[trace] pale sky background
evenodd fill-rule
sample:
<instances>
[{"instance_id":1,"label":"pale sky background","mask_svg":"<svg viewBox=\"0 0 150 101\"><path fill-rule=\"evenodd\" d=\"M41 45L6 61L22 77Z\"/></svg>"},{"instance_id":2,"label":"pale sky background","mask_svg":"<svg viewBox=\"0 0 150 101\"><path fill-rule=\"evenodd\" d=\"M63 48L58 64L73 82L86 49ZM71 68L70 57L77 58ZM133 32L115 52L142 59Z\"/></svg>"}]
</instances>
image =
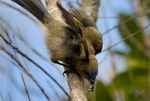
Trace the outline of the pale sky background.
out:
<instances>
[{"instance_id":1,"label":"pale sky background","mask_svg":"<svg viewBox=\"0 0 150 101\"><path fill-rule=\"evenodd\" d=\"M30 46L25 45L18 37L18 32L26 40L29 45L48 59L49 59L49 54L48 56L47 50L44 43L44 29L39 24L38 26L32 21L18 12L11 9L11 8L7 7L0 3L0 17L1 18L8 22L16 32L17 33L12 33L12 31L9 31L11 35L10 35L14 42L16 46L17 46L30 57L38 63L61 84L63 88L65 88L68 93L69 91L66 80L66 78L62 76L63 68L59 65L55 65L57 64L50 63L42 59L34 53L32 51L29 47ZM16 66L11 64L6 58L10 60L10 59L5 53L0 50L0 94L4 97L5 101L10 100L6 97L10 95L12 97L13 101L27 101L26 97L23 96L27 96L26 95L20 73L21 73L22 70ZM132 13L132 5L128 5L131 0L101 0L101 4L99 10L99 16L100 16L96 24L99 30L102 34L109 29L118 24L118 19L114 18L109 19L103 18L105 16L112 17L116 16L118 12ZM20 57L20 55L16 55L24 65L34 76L42 86L49 96L55 99L51 101L59 101L59 98L64 98L65 95L59 87L35 66L31 63L27 61L27 60ZM110 82L114 75L111 62L110 54L106 51L101 53L96 56L98 60L99 63L101 63L99 66L99 73L97 79L101 80L107 84ZM30 101L46 101L45 97L42 94L38 88L35 84L29 77L24 74L23 74L29 91L32 96ZM103 41L104 44L103 49L105 49L109 46L120 41L121 39L118 33L118 29L115 29L103 36ZM113 58L113 59L118 68L117 69L118 72L121 72L125 70L125 66L124 59L118 56L114 57ZM114 49L115 49L123 51L127 51L126 49L127 47L122 43L113 48ZM68 7L66 1L68 0L62 0L63 1L62 3L64 8L68 9ZM14 6L23 10L23 9L14 3L10 2L10 0L5 0L3 1L7 1ZM0 19L0 27L2 23L4 28L5 28L9 27L3 23ZM73 4L76 0L71 0ZM20 90L25 93L24 94L20 93ZM37 99L37 96L41 96L39 97ZM1 97L0 96L0 101L1 101ZM59 73L58 71L59 68ZM53 91L55 90L56 92Z\"/></svg>"}]
</instances>

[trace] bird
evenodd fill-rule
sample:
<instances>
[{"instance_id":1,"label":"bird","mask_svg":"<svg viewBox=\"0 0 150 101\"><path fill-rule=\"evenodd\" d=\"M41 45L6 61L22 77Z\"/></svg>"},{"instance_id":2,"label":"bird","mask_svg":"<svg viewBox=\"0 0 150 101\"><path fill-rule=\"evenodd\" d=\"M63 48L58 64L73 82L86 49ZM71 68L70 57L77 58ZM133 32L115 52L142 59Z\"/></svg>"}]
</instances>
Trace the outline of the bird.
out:
<instances>
[{"instance_id":1,"label":"bird","mask_svg":"<svg viewBox=\"0 0 150 101\"><path fill-rule=\"evenodd\" d=\"M92 20L81 10L80 10L73 8L72 9L68 11L63 8L60 3L57 3L57 5L62 14L62 15L64 22L63 22L52 17L51 15L44 6L40 0L11 0L16 3L22 7L29 12L43 24L47 27L48 31L46 35L45 42L51 57L51 61L58 64L62 65L67 68L64 72L64 73L68 73L72 72L76 73L81 77L86 79L90 82L91 86L90 90L93 91L94 89L94 85L96 77L98 73L98 63L96 57L97 54L101 52L103 44L103 40L101 35L96 26L93 20Z\"/></svg>"}]
</instances>

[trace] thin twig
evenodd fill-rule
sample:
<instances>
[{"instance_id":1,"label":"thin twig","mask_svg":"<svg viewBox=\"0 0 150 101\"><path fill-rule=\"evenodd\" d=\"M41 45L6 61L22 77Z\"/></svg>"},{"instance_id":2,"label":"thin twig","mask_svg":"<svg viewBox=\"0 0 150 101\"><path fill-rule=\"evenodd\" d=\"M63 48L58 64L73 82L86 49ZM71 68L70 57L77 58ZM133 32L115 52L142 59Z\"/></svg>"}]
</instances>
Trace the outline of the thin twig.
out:
<instances>
[{"instance_id":1,"label":"thin twig","mask_svg":"<svg viewBox=\"0 0 150 101\"><path fill-rule=\"evenodd\" d=\"M10 42L8 41L0 34L0 38L1 36L3 40L8 44L15 50L25 58L35 65L41 70L49 77L61 88L59 89L63 89L62 90L67 96L68 98L69 96L69 95L61 85L49 74L39 65L34 61L31 59L25 54L16 47ZM0 1L2 3L9 7L10 7L18 11L22 14L28 17L33 21L36 22L33 18L29 16L24 12L19 9L18 9L7 3L2 1Z\"/></svg>"},{"instance_id":2,"label":"thin twig","mask_svg":"<svg viewBox=\"0 0 150 101\"><path fill-rule=\"evenodd\" d=\"M47 83L54 93L58 98L59 96L59 95L57 91L57 89L55 89L55 88L50 81L47 81Z\"/></svg>"},{"instance_id":3,"label":"thin twig","mask_svg":"<svg viewBox=\"0 0 150 101\"><path fill-rule=\"evenodd\" d=\"M135 47L140 51L142 51L140 52L146 55L148 54L145 50L145 46L142 44L141 43L138 39L137 41L137 38L133 37L132 40L130 40L134 45L135 43ZM129 35L131 33L129 29L126 25L121 26L123 27L123 32L127 34L125 35Z\"/></svg>"},{"instance_id":4,"label":"thin twig","mask_svg":"<svg viewBox=\"0 0 150 101\"><path fill-rule=\"evenodd\" d=\"M50 98L49 97L44 90L36 80L29 72L17 59L12 55L14 54L12 54L5 49L5 47L1 46L0 49L7 53L15 62L16 60L16 62L23 70L35 83L39 88L44 95L47 99L49 101L50 101Z\"/></svg>"},{"instance_id":5,"label":"thin twig","mask_svg":"<svg viewBox=\"0 0 150 101\"><path fill-rule=\"evenodd\" d=\"M60 69L59 70L57 66L56 66L44 56L36 50L33 48L31 46L19 33L19 32L13 29L12 26L8 25L10 24L0 16L0 23L1 21L3 25L5 22L6 26L10 29L8 30L13 30L11 31L18 35L15 36L19 37L20 41L21 41L27 46L32 50L30 51L32 51L38 56L45 61L46 61L52 65L54 65L52 66L56 68L54 69L56 69L60 72L61 72Z\"/></svg>"},{"instance_id":6,"label":"thin twig","mask_svg":"<svg viewBox=\"0 0 150 101\"><path fill-rule=\"evenodd\" d=\"M102 36L107 35L105 34L109 34L107 33L117 28L121 25L122 25L127 22L135 18L133 17L131 17L129 18L115 26L114 26L111 28L110 28L104 32L103 31Z\"/></svg>"},{"instance_id":7,"label":"thin twig","mask_svg":"<svg viewBox=\"0 0 150 101\"><path fill-rule=\"evenodd\" d=\"M26 85L22 72L21 75L22 79L25 89L28 99L28 101L31 101L28 90L26 86Z\"/></svg>"},{"instance_id":8,"label":"thin twig","mask_svg":"<svg viewBox=\"0 0 150 101\"><path fill-rule=\"evenodd\" d=\"M119 19L119 17L117 16L98 16L98 18L103 19Z\"/></svg>"},{"instance_id":9,"label":"thin twig","mask_svg":"<svg viewBox=\"0 0 150 101\"><path fill-rule=\"evenodd\" d=\"M7 44L13 48L15 50L21 55L32 63L36 66L41 70L49 77L60 87L65 94L69 97L69 95L65 90L53 77L45 70L38 64L33 60L30 58L24 53L15 46L14 47L13 43L11 43L7 40L0 34L0 36L4 41L5 43L6 41L6 45Z\"/></svg>"},{"instance_id":10,"label":"thin twig","mask_svg":"<svg viewBox=\"0 0 150 101\"><path fill-rule=\"evenodd\" d=\"M118 42L114 44L103 50L102 51L101 53L106 51L110 49L123 42L133 37L143 31L150 26L150 24L148 24L148 25L141 29L133 33L132 33Z\"/></svg>"},{"instance_id":11,"label":"thin twig","mask_svg":"<svg viewBox=\"0 0 150 101\"><path fill-rule=\"evenodd\" d=\"M5 60L11 63L11 64L17 66L17 64L15 64L12 60L5 56L1 54L0 55L1 57L5 59L7 59ZM0 46L1 48L1 44Z\"/></svg>"},{"instance_id":12,"label":"thin twig","mask_svg":"<svg viewBox=\"0 0 150 101\"><path fill-rule=\"evenodd\" d=\"M138 18L142 17L146 15L136 15L132 16L129 18L125 20L117 25L112 27L112 28L107 29L106 31L102 33L102 36L106 35L107 33L108 35L108 32L112 31L125 23L138 17L140 17ZM147 14L148 14L148 13L147 12ZM109 18L109 17L108 16L108 18ZM113 18L113 17L112 16L112 18ZM114 18L115 18L115 17L114 16ZM118 16L118 18L119 18L119 17Z\"/></svg>"},{"instance_id":13,"label":"thin twig","mask_svg":"<svg viewBox=\"0 0 150 101\"><path fill-rule=\"evenodd\" d=\"M32 79L39 88L44 95L47 99L49 101L50 101L50 98L49 97L44 90L36 80L30 73L20 62L20 61L17 60L10 52L5 49L5 47L1 46L1 49L6 53L15 61L16 61L16 62L28 76Z\"/></svg>"}]
</instances>

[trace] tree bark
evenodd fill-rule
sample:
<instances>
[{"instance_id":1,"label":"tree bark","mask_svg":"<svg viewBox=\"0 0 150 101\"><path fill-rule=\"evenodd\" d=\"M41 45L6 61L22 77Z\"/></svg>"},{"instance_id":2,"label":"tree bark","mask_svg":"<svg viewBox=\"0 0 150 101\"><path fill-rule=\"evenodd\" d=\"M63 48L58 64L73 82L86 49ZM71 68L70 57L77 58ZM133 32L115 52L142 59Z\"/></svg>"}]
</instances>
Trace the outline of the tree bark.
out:
<instances>
[{"instance_id":1,"label":"tree bark","mask_svg":"<svg viewBox=\"0 0 150 101\"><path fill-rule=\"evenodd\" d=\"M100 5L100 0L83 0L81 6L81 8L86 14L87 15L90 17L91 17L91 18L95 23L97 21L98 15L98 9Z\"/></svg>"}]
</instances>

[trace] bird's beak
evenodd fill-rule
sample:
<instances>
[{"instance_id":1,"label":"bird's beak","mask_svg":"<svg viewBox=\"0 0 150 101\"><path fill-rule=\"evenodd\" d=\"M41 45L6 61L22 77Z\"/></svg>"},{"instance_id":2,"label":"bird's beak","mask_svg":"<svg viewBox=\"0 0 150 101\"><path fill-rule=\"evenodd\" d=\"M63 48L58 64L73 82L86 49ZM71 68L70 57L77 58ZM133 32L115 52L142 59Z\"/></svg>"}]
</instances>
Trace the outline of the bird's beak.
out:
<instances>
[{"instance_id":1,"label":"bird's beak","mask_svg":"<svg viewBox=\"0 0 150 101\"><path fill-rule=\"evenodd\" d=\"M94 84L91 84L89 88L89 92L93 92L94 90Z\"/></svg>"}]
</instances>

